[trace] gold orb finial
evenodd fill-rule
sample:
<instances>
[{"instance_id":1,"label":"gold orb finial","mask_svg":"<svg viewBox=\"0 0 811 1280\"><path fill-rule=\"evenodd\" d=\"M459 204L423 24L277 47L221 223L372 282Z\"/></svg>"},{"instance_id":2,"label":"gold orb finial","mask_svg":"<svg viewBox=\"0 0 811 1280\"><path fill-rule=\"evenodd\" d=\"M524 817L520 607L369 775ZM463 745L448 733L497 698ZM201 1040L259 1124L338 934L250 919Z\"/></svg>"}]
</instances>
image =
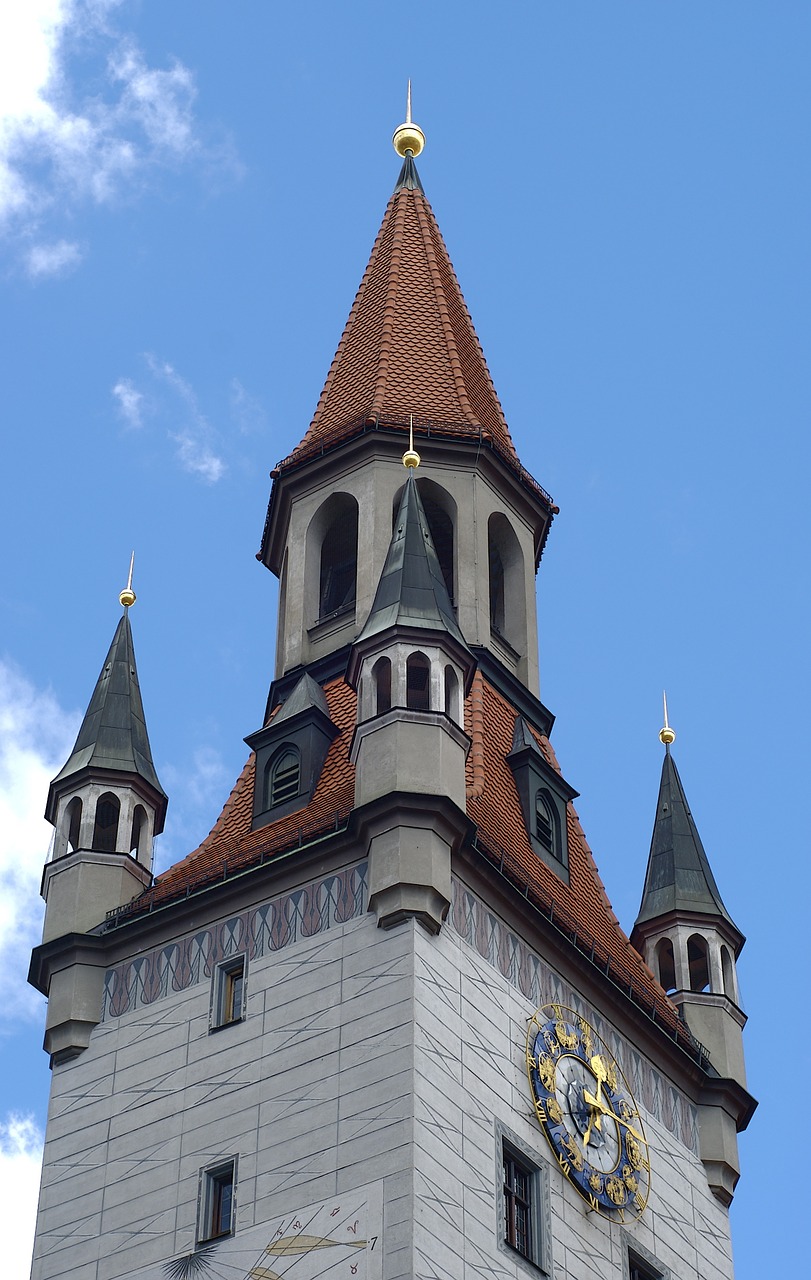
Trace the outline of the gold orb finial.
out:
<instances>
[{"instance_id":1,"label":"gold orb finial","mask_svg":"<svg viewBox=\"0 0 811 1280\"><path fill-rule=\"evenodd\" d=\"M395 129L392 139L393 148L403 159L410 152L413 157L419 156L425 145L425 136L421 128L412 121L411 102L411 83L410 78L408 82L406 117L405 121Z\"/></svg>"},{"instance_id":2,"label":"gold orb finial","mask_svg":"<svg viewBox=\"0 0 811 1280\"><path fill-rule=\"evenodd\" d=\"M664 725L659 733L660 740L667 748L676 740L676 733L670 726L668 720L668 715L666 694L663 690Z\"/></svg>"},{"instance_id":3,"label":"gold orb finial","mask_svg":"<svg viewBox=\"0 0 811 1280\"><path fill-rule=\"evenodd\" d=\"M404 466L409 469L417 468L420 464L421 460L419 453L414 449L413 432L413 412L410 416L409 439L409 447L403 455L402 460Z\"/></svg>"},{"instance_id":4,"label":"gold orb finial","mask_svg":"<svg viewBox=\"0 0 811 1280\"><path fill-rule=\"evenodd\" d=\"M131 556L127 586L119 593L119 600L122 606L126 609L130 608L135 602L137 598L135 593L132 589L132 582L134 562L134 550Z\"/></svg>"}]
</instances>

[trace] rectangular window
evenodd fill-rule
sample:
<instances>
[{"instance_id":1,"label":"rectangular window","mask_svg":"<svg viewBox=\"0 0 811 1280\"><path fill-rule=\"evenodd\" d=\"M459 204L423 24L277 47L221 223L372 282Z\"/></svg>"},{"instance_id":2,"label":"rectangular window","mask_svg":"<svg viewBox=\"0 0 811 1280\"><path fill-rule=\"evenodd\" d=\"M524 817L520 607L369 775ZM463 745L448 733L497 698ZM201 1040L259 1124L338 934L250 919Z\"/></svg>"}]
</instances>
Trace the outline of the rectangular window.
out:
<instances>
[{"instance_id":1,"label":"rectangular window","mask_svg":"<svg viewBox=\"0 0 811 1280\"><path fill-rule=\"evenodd\" d=\"M242 1020L244 1013L245 975L245 955L232 958L219 964L215 970L212 995L212 1005L210 1029L215 1030Z\"/></svg>"},{"instance_id":2,"label":"rectangular window","mask_svg":"<svg viewBox=\"0 0 811 1280\"><path fill-rule=\"evenodd\" d=\"M504 1199L505 1219L504 1236L506 1243L528 1260L533 1261L532 1184L532 1171L527 1167L505 1147L503 1160L504 1178Z\"/></svg>"},{"instance_id":3,"label":"rectangular window","mask_svg":"<svg viewBox=\"0 0 811 1280\"><path fill-rule=\"evenodd\" d=\"M198 1242L216 1239L233 1233L235 1226L235 1178L236 1162L234 1158L213 1167L201 1171L199 1215Z\"/></svg>"},{"instance_id":4,"label":"rectangular window","mask_svg":"<svg viewBox=\"0 0 811 1280\"><path fill-rule=\"evenodd\" d=\"M645 1262L636 1254L632 1251L629 1251L628 1260L628 1266L629 1280L663 1280L663 1273L655 1269Z\"/></svg>"}]
</instances>

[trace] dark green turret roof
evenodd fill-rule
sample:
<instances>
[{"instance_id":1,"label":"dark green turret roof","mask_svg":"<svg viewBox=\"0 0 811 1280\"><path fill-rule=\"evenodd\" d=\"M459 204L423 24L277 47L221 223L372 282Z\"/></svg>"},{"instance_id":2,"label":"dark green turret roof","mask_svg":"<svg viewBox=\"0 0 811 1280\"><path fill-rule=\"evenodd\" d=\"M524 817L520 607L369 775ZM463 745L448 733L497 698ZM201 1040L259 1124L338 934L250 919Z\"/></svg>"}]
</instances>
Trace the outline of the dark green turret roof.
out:
<instances>
[{"instance_id":1,"label":"dark green turret roof","mask_svg":"<svg viewBox=\"0 0 811 1280\"><path fill-rule=\"evenodd\" d=\"M467 650L467 646L458 626L413 473L410 469L406 482L386 559L370 614L358 640L363 641L394 626L441 631L450 635Z\"/></svg>"},{"instance_id":2,"label":"dark green turret roof","mask_svg":"<svg viewBox=\"0 0 811 1280\"><path fill-rule=\"evenodd\" d=\"M51 784L46 817L54 804L55 792L64 790L64 783L89 769L135 774L151 786L165 802L166 798L157 776L151 753L137 673L132 635L128 614L126 609L117 627L104 665L98 679L71 755Z\"/></svg>"},{"instance_id":3,"label":"dark green turret roof","mask_svg":"<svg viewBox=\"0 0 811 1280\"><path fill-rule=\"evenodd\" d=\"M647 922L677 913L689 916L704 915L725 921L742 941L742 936L726 910L717 886L687 801L675 763L667 745L663 763L656 814L642 900L633 932Z\"/></svg>"}]
</instances>

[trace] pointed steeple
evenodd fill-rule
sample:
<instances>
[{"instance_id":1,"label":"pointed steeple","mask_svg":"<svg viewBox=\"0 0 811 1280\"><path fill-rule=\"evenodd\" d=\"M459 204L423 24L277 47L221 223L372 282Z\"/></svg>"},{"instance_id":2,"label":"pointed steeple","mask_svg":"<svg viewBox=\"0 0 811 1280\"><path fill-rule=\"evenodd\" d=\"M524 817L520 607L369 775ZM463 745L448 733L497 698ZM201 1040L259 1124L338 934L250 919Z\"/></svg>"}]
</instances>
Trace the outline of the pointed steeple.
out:
<instances>
[{"instance_id":1,"label":"pointed steeple","mask_svg":"<svg viewBox=\"0 0 811 1280\"><path fill-rule=\"evenodd\" d=\"M358 638L358 644L394 626L446 632L467 650L467 646L457 623L412 470L410 470L403 492L388 552L370 614Z\"/></svg>"},{"instance_id":2,"label":"pointed steeple","mask_svg":"<svg viewBox=\"0 0 811 1280\"><path fill-rule=\"evenodd\" d=\"M117 626L106 660L97 681L70 757L50 785L46 815L49 821L54 821L58 795L93 770L136 775L157 793L160 828L167 801L156 772L151 753L137 672L132 634L127 607Z\"/></svg>"},{"instance_id":3,"label":"pointed steeple","mask_svg":"<svg viewBox=\"0 0 811 1280\"><path fill-rule=\"evenodd\" d=\"M737 934L738 930L725 908L694 820L670 748L670 742L666 742L655 820L642 900L633 932L647 922L676 913L689 916L703 915L726 921Z\"/></svg>"},{"instance_id":4,"label":"pointed steeple","mask_svg":"<svg viewBox=\"0 0 811 1280\"><path fill-rule=\"evenodd\" d=\"M309 429L292 454L278 465L281 471L355 435L370 424L406 429L412 412L418 431L488 440L512 469L521 468L478 338L431 207L426 200L414 159L423 132L409 121L395 132L395 147L403 158L402 167Z\"/></svg>"}]
</instances>

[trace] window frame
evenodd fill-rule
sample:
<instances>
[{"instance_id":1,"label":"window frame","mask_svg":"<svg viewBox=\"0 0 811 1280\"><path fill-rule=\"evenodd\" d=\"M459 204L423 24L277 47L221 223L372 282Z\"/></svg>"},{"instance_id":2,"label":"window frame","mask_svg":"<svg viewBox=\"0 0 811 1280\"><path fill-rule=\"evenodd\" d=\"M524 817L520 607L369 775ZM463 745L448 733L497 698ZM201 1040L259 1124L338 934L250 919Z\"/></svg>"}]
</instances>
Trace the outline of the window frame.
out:
<instances>
[{"instance_id":1,"label":"window frame","mask_svg":"<svg viewBox=\"0 0 811 1280\"><path fill-rule=\"evenodd\" d=\"M202 1168L199 1175L197 1224L197 1245L205 1244L235 1235L237 1207L237 1176L238 1156L231 1156ZM230 1192L227 1228L215 1230L215 1226L220 1225L215 1219L215 1214L220 1215L222 1207L222 1190L227 1187Z\"/></svg>"},{"instance_id":2,"label":"window frame","mask_svg":"<svg viewBox=\"0 0 811 1280\"><path fill-rule=\"evenodd\" d=\"M495 1125L497 1241L499 1252L510 1260L510 1265L520 1267L528 1277L552 1276L550 1188L547 1163L497 1119ZM527 1175L528 1184L526 1202L528 1222L526 1252L509 1240L508 1203L506 1188L505 1166L508 1159Z\"/></svg>"},{"instance_id":3,"label":"window frame","mask_svg":"<svg viewBox=\"0 0 811 1280\"><path fill-rule=\"evenodd\" d=\"M246 1012L247 977L247 955L243 952L224 959L216 965L212 981L212 990L209 1028L210 1032L218 1031L241 1022L245 1020ZM234 1011L238 1001L238 1012Z\"/></svg>"},{"instance_id":4,"label":"window frame","mask_svg":"<svg viewBox=\"0 0 811 1280\"><path fill-rule=\"evenodd\" d=\"M672 1274L669 1268L665 1267L635 1238L631 1238L627 1232L622 1232L624 1240L623 1257L623 1280L658 1280L672 1280Z\"/></svg>"}]
</instances>

